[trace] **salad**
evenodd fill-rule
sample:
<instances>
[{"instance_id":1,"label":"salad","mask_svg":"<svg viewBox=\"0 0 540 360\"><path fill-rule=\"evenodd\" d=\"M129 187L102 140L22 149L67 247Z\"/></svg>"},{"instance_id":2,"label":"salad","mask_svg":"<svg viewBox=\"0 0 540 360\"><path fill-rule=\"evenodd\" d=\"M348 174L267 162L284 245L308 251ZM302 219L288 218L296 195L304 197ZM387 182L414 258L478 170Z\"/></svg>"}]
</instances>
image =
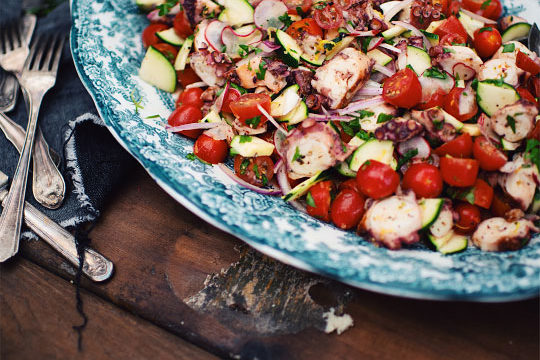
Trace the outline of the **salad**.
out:
<instances>
[{"instance_id":1,"label":"salad","mask_svg":"<svg viewBox=\"0 0 540 360\"><path fill-rule=\"evenodd\" d=\"M517 16L502 17L501 0L413 0L393 1L367 0L309 1L285 0L135 0L151 22L141 35L146 52L138 75L147 82L177 96L176 107L167 120L167 130L195 140L191 159L217 165L236 182L262 194L279 196L294 207L342 229L353 229L374 243L394 250L420 241L445 254L463 251L470 243L484 251L503 251L520 249L539 229L535 224L540 206L540 123L539 118L540 58L521 41L527 38L532 25ZM234 162L234 170L224 164Z\"/></svg>"}]
</instances>

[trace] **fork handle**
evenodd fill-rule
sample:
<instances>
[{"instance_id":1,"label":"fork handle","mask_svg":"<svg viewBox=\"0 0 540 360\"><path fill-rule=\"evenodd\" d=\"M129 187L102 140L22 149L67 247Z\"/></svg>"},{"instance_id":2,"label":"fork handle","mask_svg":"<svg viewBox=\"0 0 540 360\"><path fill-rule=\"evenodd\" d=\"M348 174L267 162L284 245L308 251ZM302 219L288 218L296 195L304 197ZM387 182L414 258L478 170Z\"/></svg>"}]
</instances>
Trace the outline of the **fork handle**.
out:
<instances>
[{"instance_id":1,"label":"fork handle","mask_svg":"<svg viewBox=\"0 0 540 360\"><path fill-rule=\"evenodd\" d=\"M0 262L4 261L16 254L18 250L25 202L25 196L28 172L36 129L40 106L44 94L27 92L25 91L28 99L29 117L24 144L13 179L9 194L3 205L3 211L0 217Z\"/></svg>"}]
</instances>

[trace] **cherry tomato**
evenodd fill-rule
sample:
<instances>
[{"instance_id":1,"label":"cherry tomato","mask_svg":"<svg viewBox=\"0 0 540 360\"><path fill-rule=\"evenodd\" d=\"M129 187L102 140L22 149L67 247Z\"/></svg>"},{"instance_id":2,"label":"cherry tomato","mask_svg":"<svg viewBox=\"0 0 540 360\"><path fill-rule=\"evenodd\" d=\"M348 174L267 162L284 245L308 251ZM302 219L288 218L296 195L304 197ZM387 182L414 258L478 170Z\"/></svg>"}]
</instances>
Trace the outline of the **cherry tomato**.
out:
<instances>
[{"instance_id":1,"label":"cherry tomato","mask_svg":"<svg viewBox=\"0 0 540 360\"><path fill-rule=\"evenodd\" d=\"M415 107L421 110L425 110L434 107L438 107L436 106L442 107L446 94L445 92L441 90L437 90L430 98L427 102L421 103Z\"/></svg>"},{"instance_id":2,"label":"cherry tomato","mask_svg":"<svg viewBox=\"0 0 540 360\"><path fill-rule=\"evenodd\" d=\"M310 10L313 3L313 1L311 0L283 0L288 9L288 14L295 15L299 15L297 10L300 6L302 13L307 14Z\"/></svg>"},{"instance_id":3,"label":"cherry tomato","mask_svg":"<svg viewBox=\"0 0 540 360\"><path fill-rule=\"evenodd\" d=\"M228 143L224 140L217 140L203 133L199 136L195 142L194 147L194 155L195 155L202 160L212 164L217 164L223 162L226 158L228 154Z\"/></svg>"},{"instance_id":4,"label":"cherry tomato","mask_svg":"<svg viewBox=\"0 0 540 360\"><path fill-rule=\"evenodd\" d=\"M246 120L259 116L261 116L258 126L259 127L263 125L267 122L267 118L263 116L257 106L258 105L262 106L267 112L270 112L271 99L269 95L260 93L249 93L240 96L236 101L228 103L233 114L238 118L240 122L246 124Z\"/></svg>"},{"instance_id":5,"label":"cherry tomato","mask_svg":"<svg viewBox=\"0 0 540 360\"><path fill-rule=\"evenodd\" d=\"M351 178L343 182L339 185L339 190L342 191L346 189L350 189L359 192L358 185L356 179Z\"/></svg>"},{"instance_id":6,"label":"cherry tomato","mask_svg":"<svg viewBox=\"0 0 540 360\"><path fill-rule=\"evenodd\" d=\"M202 81L192 68L186 66L185 70L177 71L177 76L178 80L184 89L187 85L194 83Z\"/></svg>"},{"instance_id":7,"label":"cherry tomato","mask_svg":"<svg viewBox=\"0 0 540 360\"><path fill-rule=\"evenodd\" d=\"M460 21L456 17L452 15L441 23L433 32L438 35L442 39L445 35L449 34L453 34L457 35L460 43L465 43L467 39L467 33Z\"/></svg>"},{"instance_id":8,"label":"cherry tomato","mask_svg":"<svg viewBox=\"0 0 540 360\"><path fill-rule=\"evenodd\" d=\"M317 23L321 28L326 29L333 29L338 27L342 24L343 20L343 16L342 12L335 4L331 3L327 3L325 7L321 9L316 8L314 11L314 18Z\"/></svg>"},{"instance_id":9,"label":"cherry tomato","mask_svg":"<svg viewBox=\"0 0 540 360\"><path fill-rule=\"evenodd\" d=\"M230 104L236 102L241 96L240 92L236 89L230 88L224 99L221 111L227 113L234 113L231 109Z\"/></svg>"},{"instance_id":10,"label":"cherry tomato","mask_svg":"<svg viewBox=\"0 0 540 360\"><path fill-rule=\"evenodd\" d=\"M331 192L333 191L333 185L332 181L328 180L317 183L312 186L309 190L306 196L306 200L308 204L306 208L309 215L320 219L327 222L330 221Z\"/></svg>"},{"instance_id":11,"label":"cherry tomato","mask_svg":"<svg viewBox=\"0 0 540 360\"><path fill-rule=\"evenodd\" d=\"M174 64L178 50L178 49L173 46L169 44L163 43L159 43L152 45L152 46L159 51L173 64Z\"/></svg>"},{"instance_id":12,"label":"cherry tomato","mask_svg":"<svg viewBox=\"0 0 540 360\"><path fill-rule=\"evenodd\" d=\"M338 193L338 194L331 204L331 209L330 213L332 221L336 226L342 229L350 229L356 226L361 219L365 211L364 208L365 198L355 190L345 189Z\"/></svg>"},{"instance_id":13,"label":"cherry tomato","mask_svg":"<svg viewBox=\"0 0 540 360\"><path fill-rule=\"evenodd\" d=\"M142 38L143 46L146 48L154 45L161 42L161 40L156 36L156 32L165 30L169 28L167 25L160 23L152 23L145 28L142 33Z\"/></svg>"},{"instance_id":14,"label":"cherry tomato","mask_svg":"<svg viewBox=\"0 0 540 360\"><path fill-rule=\"evenodd\" d=\"M200 109L191 105L182 105L174 110L171 114L168 119L168 124L174 127L188 124L197 122L202 119L202 113ZM200 135L202 131L199 129L190 130L180 131L179 133L185 136L196 139Z\"/></svg>"},{"instance_id":15,"label":"cherry tomato","mask_svg":"<svg viewBox=\"0 0 540 360\"><path fill-rule=\"evenodd\" d=\"M536 121L535 127L533 129L528 135L527 138L530 139L535 139L539 141L540 141L540 121Z\"/></svg>"},{"instance_id":16,"label":"cherry tomato","mask_svg":"<svg viewBox=\"0 0 540 360\"><path fill-rule=\"evenodd\" d=\"M272 179L274 175L274 164L270 157L264 156L245 158L239 155L236 155L234 161L234 167L236 175L243 180L253 185L261 187L267 185Z\"/></svg>"},{"instance_id":17,"label":"cherry tomato","mask_svg":"<svg viewBox=\"0 0 540 360\"><path fill-rule=\"evenodd\" d=\"M461 1L459 0L451 0L448 6L448 8L447 10L444 14L448 17L454 15L458 15L459 11L461 8Z\"/></svg>"},{"instance_id":18,"label":"cherry tomato","mask_svg":"<svg viewBox=\"0 0 540 360\"><path fill-rule=\"evenodd\" d=\"M500 47L502 43L502 39L500 34L497 29L493 26L487 26L479 29L474 32L474 39L473 41L474 47L480 57L485 58L491 57Z\"/></svg>"},{"instance_id":19,"label":"cherry tomato","mask_svg":"<svg viewBox=\"0 0 540 360\"><path fill-rule=\"evenodd\" d=\"M475 183L478 173L479 168L478 161L474 159L467 159L448 157L444 157L440 159L440 168L443 179L445 182L452 186L461 187L467 187L471 186Z\"/></svg>"},{"instance_id":20,"label":"cherry tomato","mask_svg":"<svg viewBox=\"0 0 540 360\"><path fill-rule=\"evenodd\" d=\"M462 6L466 9L481 16L486 17L493 20L497 20L501 16L502 10L502 6L500 0L462 0Z\"/></svg>"},{"instance_id":21,"label":"cherry tomato","mask_svg":"<svg viewBox=\"0 0 540 360\"><path fill-rule=\"evenodd\" d=\"M492 203L494 190L488 183L481 179L477 179L474 185L473 191L474 197L474 205L487 209L489 209Z\"/></svg>"},{"instance_id":22,"label":"cherry tomato","mask_svg":"<svg viewBox=\"0 0 540 360\"><path fill-rule=\"evenodd\" d=\"M475 100L473 100L473 105L470 111L464 114L460 113L460 101L464 101L461 99L463 95L464 96L465 88L454 87L445 97L443 105L443 109L456 118L461 121L465 121L473 117L478 111L478 107ZM470 96L470 93L465 93Z\"/></svg>"},{"instance_id":23,"label":"cherry tomato","mask_svg":"<svg viewBox=\"0 0 540 360\"><path fill-rule=\"evenodd\" d=\"M519 50L518 51L516 59L516 66L534 76L535 76L540 73L540 63L536 62L527 55Z\"/></svg>"},{"instance_id":24,"label":"cherry tomato","mask_svg":"<svg viewBox=\"0 0 540 360\"><path fill-rule=\"evenodd\" d=\"M540 78L538 77L532 77L532 76L528 78L527 83L527 87L533 96L538 97L536 98L540 97Z\"/></svg>"},{"instance_id":25,"label":"cherry tomato","mask_svg":"<svg viewBox=\"0 0 540 360\"><path fill-rule=\"evenodd\" d=\"M473 150L474 158L478 160L480 168L487 171L495 171L501 168L507 161L507 156L503 152L498 149L488 140L484 136L480 136L475 139L473 146Z\"/></svg>"},{"instance_id":26,"label":"cherry tomato","mask_svg":"<svg viewBox=\"0 0 540 360\"><path fill-rule=\"evenodd\" d=\"M474 205L464 202L456 205L455 211L458 215L458 220L455 224L456 232L463 234L469 234L473 232L481 221L481 215L479 209Z\"/></svg>"},{"instance_id":27,"label":"cherry tomato","mask_svg":"<svg viewBox=\"0 0 540 360\"><path fill-rule=\"evenodd\" d=\"M433 165L425 163L417 163L410 166L406 171L404 175L402 184L403 188L413 190L417 197L428 198L433 198L438 196L442 193L443 185L443 180L439 169Z\"/></svg>"},{"instance_id":28,"label":"cherry tomato","mask_svg":"<svg viewBox=\"0 0 540 360\"><path fill-rule=\"evenodd\" d=\"M511 205L512 201L510 197L499 190L495 190L493 196L492 202L490 210L495 216L502 217L509 211L514 207Z\"/></svg>"},{"instance_id":29,"label":"cherry tomato","mask_svg":"<svg viewBox=\"0 0 540 360\"><path fill-rule=\"evenodd\" d=\"M471 158L472 154L473 143L472 138L468 133L464 133L456 138L442 145L433 151L441 157L448 155L453 157L464 158Z\"/></svg>"},{"instance_id":30,"label":"cherry tomato","mask_svg":"<svg viewBox=\"0 0 540 360\"><path fill-rule=\"evenodd\" d=\"M521 86L520 86L516 88L516 89L521 99L527 100L528 101L532 103L538 107L539 105L538 103L532 94L525 88Z\"/></svg>"},{"instance_id":31,"label":"cherry tomato","mask_svg":"<svg viewBox=\"0 0 540 360\"><path fill-rule=\"evenodd\" d=\"M386 102L399 107L411 108L418 104L421 100L422 94L422 88L417 76L414 71L408 68L399 71L389 78L385 80L383 87L383 97Z\"/></svg>"},{"instance_id":32,"label":"cherry tomato","mask_svg":"<svg viewBox=\"0 0 540 360\"><path fill-rule=\"evenodd\" d=\"M178 98L177 103L176 101L176 106L179 106L180 104L187 105L192 105L198 108L201 108L203 104L203 100L201 99L201 95L204 91L202 89L197 87L198 88L191 88L183 91Z\"/></svg>"},{"instance_id":33,"label":"cherry tomato","mask_svg":"<svg viewBox=\"0 0 540 360\"><path fill-rule=\"evenodd\" d=\"M189 21L184 11L180 11L175 17L173 22L173 26L176 34L180 37L185 38L193 34L193 30Z\"/></svg>"},{"instance_id":34,"label":"cherry tomato","mask_svg":"<svg viewBox=\"0 0 540 360\"><path fill-rule=\"evenodd\" d=\"M358 170L356 178L359 190L363 194L374 199L379 199L393 194L396 190L399 184L399 176L395 170L394 170L388 165L375 160L368 160Z\"/></svg>"},{"instance_id":35,"label":"cherry tomato","mask_svg":"<svg viewBox=\"0 0 540 360\"><path fill-rule=\"evenodd\" d=\"M323 35L323 31L321 28L313 18L306 18L292 23L286 31L292 37L297 39L302 38L302 34L305 32L311 35L322 37Z\"/></svg>"},{"instance_id":36,"label":"cherry tomato","mask_svg":"<svg viewBox=\"0 0 540 360\"><path fill-rule=\"evenodd\" d=\"M438 45L445 46L449 46L457 44L461 44L465 42L461 35L455 34L447 34L441 37Z\"/></svg>"}]
</instances>

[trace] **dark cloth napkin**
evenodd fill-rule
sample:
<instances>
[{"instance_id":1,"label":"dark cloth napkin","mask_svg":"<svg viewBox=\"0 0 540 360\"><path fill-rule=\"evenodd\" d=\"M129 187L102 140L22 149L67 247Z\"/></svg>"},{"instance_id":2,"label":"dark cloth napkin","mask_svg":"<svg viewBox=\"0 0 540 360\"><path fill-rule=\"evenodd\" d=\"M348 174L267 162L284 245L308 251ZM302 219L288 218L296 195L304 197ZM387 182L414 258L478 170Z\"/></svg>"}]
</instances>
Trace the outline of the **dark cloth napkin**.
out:
<instances>
[{"instance_id":1,"label":"dark cloth napkin","mask_svg":"<svg viewBox=\"0 0 540 360\"><path fill-rule=\"evenodd\" d=\"M74 230L86 223L94 221L98 216L108 196L128 173L135 163L134 159L116 142L99 117L92 99L79 79L75 69L69 48L69 41L66 41L55 86L48 92L42 103L39 118L39 124L49 145L62 157L61 170L65 178L67 191L63 205L58 210L48 210L36 203L31 192L31 175L29 178L26 199L64 227ZM38 19L36 33L57 30L63 31L68 38L71 20L68 1L65 1L45 16ZM0 169L11 178L14 174L19 156L12 144L0 133ZM3 0L0 9L0 24L22 15L21 0ZM21 93L16 109L6 114L26 129L27 113ZM28 238L35 237L31 232L25 231L23 237Z\"/></svg>"}]
</instances>

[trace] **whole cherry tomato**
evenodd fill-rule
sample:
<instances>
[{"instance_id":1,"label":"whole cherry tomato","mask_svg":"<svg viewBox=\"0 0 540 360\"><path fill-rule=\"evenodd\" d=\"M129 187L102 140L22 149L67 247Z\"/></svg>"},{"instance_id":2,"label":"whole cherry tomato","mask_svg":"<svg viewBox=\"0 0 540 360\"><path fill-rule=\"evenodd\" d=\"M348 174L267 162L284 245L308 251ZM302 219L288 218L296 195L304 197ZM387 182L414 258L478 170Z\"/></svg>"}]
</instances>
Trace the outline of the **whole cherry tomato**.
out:
<instances>
[{"instance_id":1,"label":"whole cherry tomato","mask_svg":"<svg viewBox=\"0 0 540 360\"><path fill-rule=\"evenodd\" d=\"M261 187L267 185L272 179L274 175L274 164L270 157L266 156L250 157L243 157L239 155L236 155L234 161L234 167L236 175L243 180L253 185Z\"/></svg>"},{"instance_id":2,"label":"whole cherry tomato","mask_svg":"<svg viewBox=\"0 0 540 360\"><path fill-rule=\"evenodd\" d=\"M169 44L163 43L159 43L152 45L152 46L159 51L173 64L174 64L178 51L178 49L173 46Z\"/></svg>"},{"instance_id":3,"label":"whole cherry tomato","mask_svg":"<svg viewBox=\"0 0 540 360\"><path fill-rule=\"evenodd\" d=\"M454 34L458 36L459 43L465 43L467 39L467 33L465 29L461 23L456 17L452 15L441 23L433 32L442 39L446 35L450 34Z\"/></svg>"},{"instance_id":4,"label":"whole cherry tomato","mask_svg":"<svg viewBox=\"0 0 540 360\"><path fill-rule=\"evenodd\" d=\"M410 166L406 171L403 177L402 185L404 189L409 189L413 190L417 197L430 198L438 197L442 193L443 185L443 180L439 169L433 165L425 163L417 163Z\"/></svg>"},{"instance_id":5,"label":"whole cherry tomato","mask_svg":"<svg viewBox=\"0 0 540 360\"><path fill-rule=\"evenodd\" d=\"M314 36L323 37L323 31L322 29L313 18L307 18L293 22L286 31L289 35L296 39L301 39L304 32Z\"/></svg>"},{"instance_id":6,"label":"whole cherry tomato","mask_svg":"<svg viewBox=\"0 0 540 360\"><path fill-rule=\"evenodd\" d=\"M492 187L488 183L481 179L477 179L474 185L473 189L474 201L474 205L487 209L489 209L492 203L494 191Z\"/></svg>"},{"instance_id":7,"label":"whole cherry tomato","mask_svg":"<svg viewBox=\"0 0 540 360\"><path fill-rule=\"evenodd\" d=\"M500 0L462 0L462 7L468 10L479 15L493 20L497 20L501 16L502 10L502 6Z\"/></svg>"},{"instance_id":8,"label":"whole cherry tomato","mask_svg":"<svg viewBox=\"0 0 540 360\"><path fill-rule=\"evenodd\" d=\"M497 29L493 26L487 26L479 29L474 32L474 39L473 41L474 47L480 57L485 58L491 57L500 47L502 43L502 39L500 34Z\"/></svg>"},{"instance_id":9,"label":"whole cherry tomato","mask_svg":"<svg viewBox=\"0 0 540 360\"><path fill-rule=\"evenodd\" d=\"M171 114L168 119L168 124L174 127L199 122L202 118L202 113L200 109L191 105L182 105L174 110ZM202 131L199 129L195 129L193 130L188 130L180 131L179 133L185 136L196 139L200 135Z\"/></svg>"},{"instance_id":10,"label":"whole cherry tomato","mask_svg":"<svg viewBox=\"0 0 540 360\"><path fill-rule=\"evenodd\" d=\"M345 181L339 185L339 190L341 191L346 189L350 189L359 192L358 185L356 179L355 179L352 178Z\"/></svg>"},{"instance_id":11,"label":"whole cherry tomato","mask_svg":"<svg viewBox=\"0 0 540 360\"><path fill-rule=\"evenodd\" d=\"M480 168L487 171L495 171L501 168L507 161L507 156L503 152L498 149L488 140L484 136L480 136L475 139L473 146L473 150L474 158L478 160Z\"/></svg>"},{"instance_id":12,"label":"whole cherry tomato","mask_svg":"<svg viewBox=\"0 0 540 360\"><path fill-rule=\"evenodd\" d=\"M223 102L221 111L226 113L230 113L234 112L231 109L230 104L236 102L241 96L240 92L236 89L230 88L225 97Z\"/></svg>"},{"instance_id":13,"label":"whole cherry tomato","mask_svg":"<svg viewBox=\"0 0 540 360\"><path fill-rule=\"evenodd\" d=\"M217 140L203 133L199 136L195 142L194 147L194 155L195 155L202 160L212 164L217 164L223 162L226 158L228 154L228 146L227 141L223 140Z\"/></svg>"},{"instance_id":14,"label":"whole cherry tomato","mask_svg":"<svg viewBox=\"0 0 540 360\"><path fill-rule=\"evenodd\" d=\"M448 6L448 8L446 12L444 14L448 17L454 15L454 16L459 14L459 10L461 9L461 1L459 0L451 0Z\"/></svg>"},{"instance_id":15,"label":"whole cherry tomato","mask_svg":"<svg viewBox=\"0 0 540 360\"><path fill-rule=\"evenodd\" d=\"M478 111L478 107L475 99L466 99L466 97L473 97L473 94L468 91L464 88L454 87L445 97L443 105L443 109L456 118L461 121L465 121L473 117ZM471 105L466 109L461 109L467 111L464 113L460 113L460 102L466 101Z\"/></svg>"},{"instance_id":16,"label":"whole cherry tomato","mask_svg":"<svg viewBox=\"0 0 540 360\"><path fill-rule=\"evenodd\" d=\"M394 170L388 165L375 160L367 160L358 170L356 179L360 192L365 195L374 199L379 199L390 195L394 193L399 185L399 176L395 170Z\"/></svg>"},{"instance_id":17,"label":"whole cherry tomato","mask_svg":"<svg viewBox=\"0 0 540 360\"><path fill-rule=\"evenodd\" d=\"M323 181L316 184L311 187L306 195L307 209L308 214L312 216L320 219L327 222L330 221L330 209L332 198L331 194L333 190L333 182L329 180Z\"/></svg>"},{"instance_id":18,"label":"whole cherry tomato","mask_svg":"<svg viewBox=\"0 0 540 360\"><path fill-rule=\"evenodd\" d=\"M356 226L361 219L365 211L364 208L365 198L355 190L345 189L338 193L338 194L331 204L331 211L330 211L332 222L338 227L342 229L350 229Z\"/></svg>"},{"instance_id":19,"label":"whole cherry tomato","mask_svg":"<svg viewBox=\"0 0 540 360\"><path fill-rule=\"evenodd\" d=\"M468 133L465 133L448 142L435 149L434 151L438 156L442 157L448 155L453 157L464 158L471 158L472 154L473 143L472 138Z\"/></svg>"},{"instance_id":20,"label":"whole cherry tomato","mask_svg":"<svg viewBox=\"0 0 540 360\"><path fill-rule=\"evenodd\" d=\"M177 71L177 76L178 80L184 89L187 85L194 83L202 81L199 77L191 67L187 67L183 70Z\"/></svg>"},{"instance_id":21,"label":"whole cherry tomato","mask_svg":"<svg viewBox=\"0 0 540 360\"><path fill-rule=\"evenodd\" d=\"M343 14L341 10L337 6L331 2L327 3L322 3L315 6L314 14L314 18L317 23L321 28L326 29L333 29L339 27L343 22Z\"/></svg>"},{"instance_id":22,"label":"whole cherry tomato","mask_svg":"<svg viewBox=\"0 0 540 360\"><path fill-rule=\"evenodd\" d=\"M283 3L287 6L288 10L288 14L293 15L301 15L297 13L299 7L300 9L303 14L307 14L310 10L313 3L313 1L311 0L283 0Z\"/></svg>"},{"instance_id":23,"label":"whole cherry tomato","mask_svg":"<svg viewBox=\"0 0 540 360\"><path fill-rule=\"evenodd\" d=\"M152 23L145 28L142 33L142 38L143 46L146 48L154 45L161 42L161 40L155 35L156 33L157 32L165 30L169 28L167 25L160 23Z\"/></svg>"},{"instance_id":24,"label":"whole cherry tomato","mask_svg":"<svg viewBox=\"0 0 540 360\"><path fill-rule=\"evenodd\" d=\"M179 37L186 38L191 35L193 34L193 30L189 21L184 11L180 11L175 17L173 22L173 26L176 33Z\"/></svg>"},{"instance_id":25,"label":"whole cherry tomato","mask_svg":"<svg viewBox=\"0 0 540 360\"><path fill-rule=\"evenodd\" d=\"M260 105L265 111L270 112L271 99L269 95L260 93L249 93L241 96L235 101L228 104L233 113L239 120L241 122L247 125L246 120L254 118L260 115L260 120L258 123L257 128L263 125L267 122L267 118L262 114L257 105Z\"/></svg>"},{"instance_id":26,"label":"whole cherry tomato","mask_svg":"<svg viewBox=\"0 0 540 360\"><path fill-rule=\"evenodd\" d=\"M539 60L536 61L532 59L526 54L518 50L518 52L516 58L516 66L534 76L535 76L540 73L540 64Z\"/></svg>"},{"instance_id":27,"label":"whole cherry tomato","mask_svg":"<svg viewBox=\"0 0 540 360\"><path fill-rule=\"evenodd\" d=\"M457 204L455 211L458 216L458 220L455 224L455 228L458 233L465 234L469 234L473 232L481 221L481 215L479 209L474 205L465 202Z\"/></svg>"},{"instance_id":28,"label":"whole cherry tomato","mask_svg":"<svg viewBox=\"0 0 540 360\"><path fill-rule=\"evenodd\" d=\"M398 107L411 108L418 104L421 100L422 94L422 88L417 76L414 71L408 68L399 71L389 78L385 80L383 87L383 99L387 102Z\"/></svg>"},{"instance_id":29,"label":"whole cherry tomato","mask_svg":"<svg viewBox=\"0 0 540 360\"><path fill-rule=\"evenodd\" d=\"M203 104L203 100L201 98L203 91L201 88L195 87L197 88L192 88L184 90L179 96L177 101L176 104L178 106L182 104L185 105L190 105L194 106L198 108L201 108Z\"/></svg>"},{"instance_id":30,"label":"whole cherry tomato","mask_svg":"<svg viewBox=\"0 0 540 360\"><path fill-rule=\"evenodd\" d=\"M445 182L452 186L461 187L468 187L473 185L476 180L479 168L478 161L474 159L455 158L447 156L440 159L440 168L443 179Z\"/></svg>"}]
</instances>

